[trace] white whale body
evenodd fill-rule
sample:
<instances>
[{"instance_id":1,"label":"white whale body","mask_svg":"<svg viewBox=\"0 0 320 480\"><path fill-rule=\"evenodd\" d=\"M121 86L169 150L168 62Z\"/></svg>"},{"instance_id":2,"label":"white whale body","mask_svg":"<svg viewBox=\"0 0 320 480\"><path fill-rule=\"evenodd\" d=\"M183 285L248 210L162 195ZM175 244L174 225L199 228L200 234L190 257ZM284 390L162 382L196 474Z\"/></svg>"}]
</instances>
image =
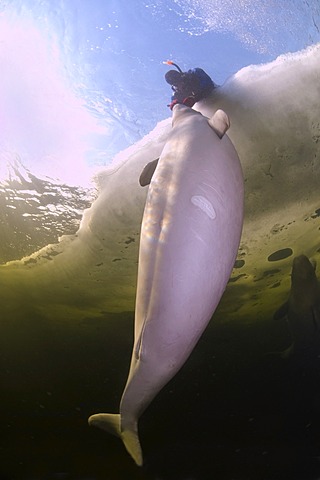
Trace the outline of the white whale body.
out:
<instances>
[{"instance_id":1,"label":"white whale body","mask_svg":"<svg viewBox=\"0 0 320 480\"><path fill-rule=\"evenodd\" d=\"M229 126L229 119L221 109L209 120L200 113L182 105L176 105L173 110L172 128L159 160L144 170L143 176L152 177L146 202L141 230L135 320L135 336L129 375L121 400L119 414L96 414L89 417L89 423L119 436L138 466L144 463L138 435L138 421L143 412L162 388L178 371L186 361L207 325L221 298L231 273L238 249L242 230L244 194L242 170L238 156L229 138L224 134ZM148 184L148 178L140 178L140 184Z\"/></svg>"}]
</instances>

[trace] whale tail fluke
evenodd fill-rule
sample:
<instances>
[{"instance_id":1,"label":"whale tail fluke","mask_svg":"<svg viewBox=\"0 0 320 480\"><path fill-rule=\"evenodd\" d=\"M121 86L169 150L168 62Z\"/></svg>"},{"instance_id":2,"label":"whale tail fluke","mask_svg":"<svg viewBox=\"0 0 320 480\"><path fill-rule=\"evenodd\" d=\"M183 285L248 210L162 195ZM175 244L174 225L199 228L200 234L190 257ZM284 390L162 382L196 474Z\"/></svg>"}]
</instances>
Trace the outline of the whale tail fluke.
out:
<instances>
[{"instance_id":1,"label":"whale tail fluke","mask_svg":"<svg viewBox=\"0 0 320 480\"><path fill-rule=\"evenodd\" d=\"M111 434L116 436L121 437L120 418L120 414L96 414L89 417L88 422L90 426L94 426L104 430Z\"/></svg>"},{"instance_id":2,"label":"whale tail fluke","mask_svg":"<svg viewBox=\"0 0 320 480\"><path fill-rule=\"evenodd\" d=\"M138 466L142 466L143 464L143 459L141 447L138 434L137 428L137 424L135 424L135 427L129 430L124 430L121 435L122 440L128 452Z\"/></svg>"},{"instance_id":3,"label":"whale tail fluke","mask_svg":"<svg viewBox=\"0 0 320 480\"><path fill-rule=\"evenodd\" d=\"M138 466L142 466L143 462L142 450L139 439L138 432L137 421L134 421L129 424L128 425L127 421L124 429L121 428L121 414L97 414L90 416L88 422L90 426L94 426L104 430L111 434L119 437L123 442L126 449L133 459Z\"/></svg>"}]
</instances>

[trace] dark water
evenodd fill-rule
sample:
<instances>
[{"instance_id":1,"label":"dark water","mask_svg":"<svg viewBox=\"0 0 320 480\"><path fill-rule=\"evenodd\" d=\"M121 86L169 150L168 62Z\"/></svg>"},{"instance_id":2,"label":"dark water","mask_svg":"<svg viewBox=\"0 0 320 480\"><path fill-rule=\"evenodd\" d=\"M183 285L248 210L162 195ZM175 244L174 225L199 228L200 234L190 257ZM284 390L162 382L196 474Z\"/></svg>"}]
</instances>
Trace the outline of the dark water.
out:
<instances>
[{"instance_id":1,"label":"dark water","mask_svg":"<svg viewBox=\"0 0 320 480\"><path fill-rule=\"evenodd\" d=\"M76 325L48 324L32 310L18 319L3 319L0 340L2 409L1 414L1 479L78 479L111 479L193 480L220 479L281 480L285 479L312 480L320 477L320 359L316 356L297 357L284 361L268 352L287 347L289 339L285 326L261 320L253 325L221 324L218 319L210 324L188 362L153 402L140 420L140 432L145 461L143 469L136 467L119 440L103 432L86 426L89 414L102 411L117 412L120 397L126 378L131 352L133 313L108 315L97 321L84 319Z\"/></svg>"}]
</instances>

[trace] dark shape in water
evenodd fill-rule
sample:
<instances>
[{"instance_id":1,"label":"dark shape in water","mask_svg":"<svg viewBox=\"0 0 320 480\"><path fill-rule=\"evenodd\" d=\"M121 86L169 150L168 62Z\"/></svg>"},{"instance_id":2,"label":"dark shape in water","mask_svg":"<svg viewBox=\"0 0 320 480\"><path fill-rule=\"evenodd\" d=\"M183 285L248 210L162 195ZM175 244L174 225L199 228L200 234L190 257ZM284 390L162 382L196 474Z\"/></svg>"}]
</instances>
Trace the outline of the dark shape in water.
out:
<instances>
[{"instance_id":1,"label":"dark shape in water","mask_svg":"<svg viewBox=\"0 0 320 480\"><path fill-rule=\"evenodd\" d=\"M286 317L287 319L292 338L292 345L280 354L285 358L294 353L311 353L318 347L319 339L320 315L320 289L315 270L315 264L312 264L305 255L301 255L294 258L293 263L291 277L291 288L288 300L278 309L274 315L274 319L277 320Z\"/></svg>"},{"instance_id":2,"label":"dark shape in water","mask_svg":"<svg viewBox=\"0 0 320 480\"><path fill-rule=\"evenodd\" d=\"M237 259L234 265L234 268L241 268L245 265L245 261L242 259Z\"/></svg>"},{"instance_id":3,"label":"dark shape in water","mask_svg":"<svg viewBox=\"0 0 320 480\"><path fill-rule=\"evenodd\" d=\"M285 248L276 251L270 255L269 254L268 261L270 262L282 260L286 258L287 258L293 254L293 250L290 248Z\"/></svg>"},{"instance_id":4,"label":"dark shape in water","mask_svg":"<svg viewBox=\"0 0 320 480\"><path fill-rule=\"evenodd\" d=\"M319 217L320 217L320 208L316 209L314 213L311 215L311 219L312 217L313 219Z\"/></svg>"}]
</instances>

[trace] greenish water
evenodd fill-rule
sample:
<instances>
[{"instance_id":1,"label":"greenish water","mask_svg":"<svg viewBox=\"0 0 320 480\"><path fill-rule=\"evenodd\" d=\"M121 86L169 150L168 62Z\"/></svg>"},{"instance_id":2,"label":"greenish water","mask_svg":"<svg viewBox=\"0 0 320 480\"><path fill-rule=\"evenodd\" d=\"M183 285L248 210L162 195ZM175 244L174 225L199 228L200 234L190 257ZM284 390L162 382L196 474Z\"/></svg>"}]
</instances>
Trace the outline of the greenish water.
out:
<instances>
[{"instance_id":1,"label":"greenish water","mask_svg":"<svg viewBox=\"0 0 320 480\"><path fill-rule=\"evenodd\" d=\"M231 120L230 137L238 150L244 172L246 196L244 229L236 265L218 310L191 356L178 374L155 399L140 420L140 434L146 464L140 469L136 467L119 440L87 426L87 419L93 412L117 412L121 394L127 378L133 339L133 322L140 225L146 193L139 185L139 176L146 163L159 157L170 128L170 120L162 122L155 131L98 177L99 193L95 202L81 215L90 202L90 192L60 188L52 182L39 182L19 167L10 185L4 185L1 191L1 251L0 282L1 454L0 471L3 479L80 479L221 480L316 480L320 475L320 415L319 348L313 348L286 360L269 352L283 351L291 342L285 319L273 320L273 314L289 296L292 259L302 253L319 261L319 144L319 46L281 59L268 65L243 69L199 107L207 117L218 108L227 109Z\"/></svg>"},{"instance_id":2,"label":"greenish water","mask_svg":"<svg viewBox=\"0 0 320 480\"><path fill-rule=\"evenodd\" d=\"M219 321L219 311L216 321L211 323L188 361L179 373L156 398L140 421L141 440L145 456L145 466L141 469L136 467L117 438L87 426L87 416L97 411L117 411L120 397L126 378L131 353L133 313L106 315L95 321L84 319L76 325L53 325L31 311L16 318L3 319L0 331L2 383L1 433L1 478L16 479L155 479L181 480L194 479L315 479L320 472L318 453L320 438L320 360L317 354L295 357L286 361L267 353L285 348L290 340L285 324L262 320L245 328L234 323L224 324Z\"/></svg>"}]
</instances>

